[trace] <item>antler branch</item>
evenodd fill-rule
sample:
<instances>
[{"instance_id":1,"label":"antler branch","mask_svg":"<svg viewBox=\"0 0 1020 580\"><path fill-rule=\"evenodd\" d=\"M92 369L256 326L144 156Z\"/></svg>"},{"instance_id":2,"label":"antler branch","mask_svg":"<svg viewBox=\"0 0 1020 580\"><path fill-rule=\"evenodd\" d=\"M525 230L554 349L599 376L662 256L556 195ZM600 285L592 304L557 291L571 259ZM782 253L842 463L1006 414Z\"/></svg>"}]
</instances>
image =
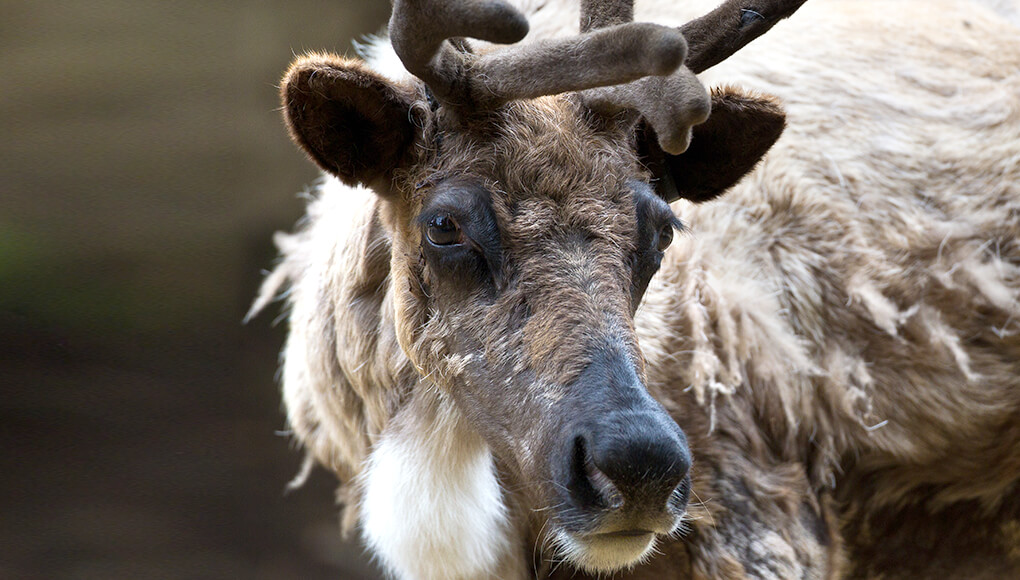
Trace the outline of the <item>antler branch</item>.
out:
<instances>
[{"instance_id":1,"label":"antler branch","mask_svg":"<svg viewBox=\"0 0 1020 580\"><path fill-rule=\"evenodd\" d=\"M643 78L629 83L602 87L586 91L580 96L589 109L602 115L612 115L625 110L635 111L642 116L655 131L660 147L669 153L678 154L686 150L689 144L692 126L705 121L710 113L710 101L708 93L691 71L682 66L668 76ZM582 0L581 15L581 25L582 31L633 20L633 0Z\"/></svg>"},{"instance_id":2,"label":"antler branch","mask_svg":"<svg viewBox=\"0 0 1020 580\"><path fill-rule=\"evenodd\" d=\"M710 13L677 29L633 21L633 0L582 0L581 36L499 48L477 55L458 38L469 37L497 44L513 44L525 38L529 29L526 18L505 0L395 0L389 29L393 47L408 70L425 82L439 101L455 107L491 108L509 100L583 90L582 99L594 111L610 115L625 109L638 111L657 133L662 150L675 154L686 150L691 126L706 120L710 107L708 93L693 75L717 64L797 10L807 0L728 0Z\"/></svg>"},{"instance_id":3,"label":"antler branch","mask_svg":"<svg viewBox=\"0 0 1020 580\"><path fill-rule=\"evenodd\" d=\"M630 82L648 76L668 75L681 65L686 55L686 44L678 31L657 25L645 23L627 23L598 30L574 38L536 42L506 50L495 51L480 58L472 68L471 82L475 83L479 93L483 91L499 102L516 98L528 98Z\"/></svg>"},{"instance_id":4,"label":"antler branch","mask_svg":"<svg viewBox=\"0 0 1020 580\"><path fill-rule=\"evenodd\" d=\"M543 41L492 50L483 54L474 54L465 47L455 48L450 39L469 37L500 44L518 42L528 33L528 25L523 15L503 0L460 0L453 2L438 0L395 0L390 25L391 42L408 71L423 80L441 102L457 106L492 107L506 101L631 82L642 77L669 74L680 66L686 56L686 44L679 30L652 24L627 22L593 31L573 38Z\"/></svg>"},{"instance_id":5,"label":"antler branch","mask_svg":"<svg viewBox=\"0 0 1020 580\"><path fill-rule=\"evenodd\" d=\"M467 36L495 43L504 44L517 42L526 36L530 27L522 13L501 0L464 0L459 3L422 0L395 0L389 26L390 39L395 51L408 71L423 80L439 99L452 97L471 63L471 55L454 49L446 39Z\"/></svg>"},{"instance_id":6,"label":"antler branch","mask_svg":"<svg viewBox=\"0 0 1020 580\"><path fill-rule=\"evenodd\" d=\"M625 85L609 86L586 91L582 97L589 108L603 114L613 114L626 109L637 111L654 130L661 150L676 155L688 149L691 127L705 121L710 113L710 103L708 93L694 75L724 60L751 41L766 32L776 23L796 11L807 0L729 0L705 16L690 22L680 28L688 43L689 51L685 65L669 76L643 78ZM582 0L581 29L592 29L633 19L633 0Z\"/></svg>"},{"instance_id":7,"label":"antler branch","mask_svg":"<svg viewBox=\"0 0 1020 580\"><path fill-rule=\"evenodd\" d=\"M781 20L791 16L807 0L728 0L713 11L702 17L689 22L680 28L690 47L686 66L695 73L699 73L718 64L770 29Z\"/></svg>"}]
</instances>

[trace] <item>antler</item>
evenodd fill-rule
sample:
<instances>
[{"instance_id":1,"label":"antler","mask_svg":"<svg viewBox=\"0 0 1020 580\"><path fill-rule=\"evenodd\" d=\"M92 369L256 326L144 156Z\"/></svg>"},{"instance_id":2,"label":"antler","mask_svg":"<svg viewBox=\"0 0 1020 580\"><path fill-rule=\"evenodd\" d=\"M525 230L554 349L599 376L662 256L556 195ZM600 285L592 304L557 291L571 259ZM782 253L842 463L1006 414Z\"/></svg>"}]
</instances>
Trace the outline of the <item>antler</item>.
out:
<instances>
[{"instance_id":1,"label":"antler","mask_svg":"<svg viewBox=\"0 0 1020 580\"><path fill-rule=\"evenodd\" d=\"M691 48L685 65L696 74L718 64L770 29L781 20L791 16L807 0L728 0L705 16L689 22L680 28Z\"/></svg>"},{"instance_id":2,"label":"antler","mask_svg":"<svg viewBox=\"0 0 1020 580\"><path fill-rule=\"evenodd\" d=\"M669 76L643 78L625 85L604 87L586 91L582 97L589 108L603 114L613 114L628 109L637 111L656 133L660 148L667 153L678 154L686 150L689 144L692 126L703 122L711 111L708 94L694 75L723 61L748 43L766 32L780 20L793 14L806 0L728 0L705 16L687 23L679 29L688 41L689 51L685 65ZM595 0L582 0L581 31L619 25L633 19L633 0L617 0L606 2Z\"/></svg>"},{"instance_id":3,"label":"antler","mask_svg":"<svg viewBox=\"0 0 1020 580\"><path fill-rule=\"evenodd\" d=\"M524 16L504 0L395 0L389 28L393 47L408 71L423 80L439 101L454 107L491 108L511 100L582 90L582 99L592 111L609 115L625 110L637 111L655 131L661 148L668 153L681 154L689 144L691 127L706 120L711 108L708 95L694 74L716 65L798 9L807 0L729 0L705 16L687 23L678 30L653 24L633 22L633 0L582 0L580 37L541 41L474 54L459 38L470 37L498 44L513 44L526 37L529 27Z\"/></svg>"},{"instance_id":4,"label":"antler","mask_svg":"<svg viewBox=\"0 0 1020 580\"><path fill-rule=\"evenodd\" d=\"M542 41L498 49L480 55L472 53L458 37L469 37L500 44L515 43L527 35L528 25L524 16L503 0L395 0L389 27L391 40L397 54L409 72L423 80L440 102L455 106L493 107L511 100L626 83L651 75L668 75L681 65L686 55L686 44L679 30L652 24L627 22L609 26L572 38Z\"/></svg>"}]
</instances>

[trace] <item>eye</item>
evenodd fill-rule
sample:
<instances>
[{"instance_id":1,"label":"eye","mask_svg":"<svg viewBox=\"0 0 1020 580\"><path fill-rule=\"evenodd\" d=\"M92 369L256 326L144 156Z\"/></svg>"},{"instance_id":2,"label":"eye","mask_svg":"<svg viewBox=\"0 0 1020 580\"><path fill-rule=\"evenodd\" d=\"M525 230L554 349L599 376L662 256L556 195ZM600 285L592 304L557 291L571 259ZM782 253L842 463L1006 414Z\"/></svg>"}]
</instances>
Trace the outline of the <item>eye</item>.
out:
<instances>
[{"instance_id":1,"label":"eye","mask_svg":"<svg viewBox=\"0 0 1020 580\"><path fill-rule=\"evenodd\" d=\"M428 239L433 245L440 246L445 246L458 244L463 242L463 240L460 226L452 216L444 213L433 216L427 224L426 235Z\"/></svg>"},{"instance_id":2,"label":"eye","mask_svg":"<svg viewBox=\"0 0 1020 580\"><path fill-rule=\"evenodd\" d=\"M673 225L666 223L659 231L658 235L657 250L660 252L664 252L670 245L673 239Z\"/></svg>"}]
</instances>

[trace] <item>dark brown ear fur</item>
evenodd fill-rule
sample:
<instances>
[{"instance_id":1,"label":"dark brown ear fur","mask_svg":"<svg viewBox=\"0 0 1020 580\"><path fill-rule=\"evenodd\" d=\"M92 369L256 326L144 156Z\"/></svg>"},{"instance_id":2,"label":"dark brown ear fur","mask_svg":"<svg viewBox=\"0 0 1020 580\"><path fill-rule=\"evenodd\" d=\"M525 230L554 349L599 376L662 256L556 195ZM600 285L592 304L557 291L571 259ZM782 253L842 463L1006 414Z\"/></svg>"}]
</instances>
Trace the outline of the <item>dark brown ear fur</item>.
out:
<instances>
[{"instance_id":1,"label":"dark brown ear fur","mask_svg":"<svg viewBox=\"0 0 1020 580\"><path fill-rule=\"evenodd\" d=\"M413 89L392 82L366 68L362 62L330 55L312 55L299 58L285 75L281 88L285 117L292 137L320 167L351 185L360 184L369 185L389 175L413 143L415 132L409 114L414 98Z\"/></svg>"},{"instance_id":2,"label":"dark brown ear fur","mask_svg":"<svg viewBox=\"0 0 1020 580\"><path fill-rule=\"evenodd\" d=\"M646 125L639 129L638 140L639 154L656 179L655 185L659 195L668 201L684 198L696 202L708 201L722 194L750 172L780 136L785 126L785 114L776 101L770 97L752 96L732 88L717 88L712 90L712 110L707 122L694 126L690 147L681 155L671 155L662 151L658 146L656 137Z\"/></svg>"}]
</instances>

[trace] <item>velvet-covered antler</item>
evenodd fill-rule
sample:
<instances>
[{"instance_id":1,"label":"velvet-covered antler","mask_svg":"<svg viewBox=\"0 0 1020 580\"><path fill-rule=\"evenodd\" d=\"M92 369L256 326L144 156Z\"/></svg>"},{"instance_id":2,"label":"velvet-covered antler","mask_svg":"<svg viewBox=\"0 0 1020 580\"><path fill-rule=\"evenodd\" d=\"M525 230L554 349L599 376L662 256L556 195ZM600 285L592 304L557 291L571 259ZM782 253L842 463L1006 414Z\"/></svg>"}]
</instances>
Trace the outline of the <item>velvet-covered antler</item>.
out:
<instances>
[{"instance_id":1,"label":"velvet-covered antler","mask_svg":"<svg viewBox=\"0 0 1020 580\"><path fill-rule=\"evenodd\" d=\"M597 88L585 92L582 97L586 105L595 112L610 115L627 109L637 111L655 132L660 148L667 153L678 154L686 150L689 144L692 126L705 121L710 111L709 96L694 75L723 61L751 41L766 32L780 20L793 14L806 0L728 0L708 14L679 28L687 40L689 51L685 65L668 76L642 78L627 84ZM633 19L633 0L582 0L581 29L585 31L620 25Z\"/></svg>"},{"instance_id":2,"label":"velvet-covered antler","mask_svg":"<svg viewBox=\"0 0 1020 580\"><path fill-rule=\"evenodd\" d=\"M680 66L686 55L686 44L679 30L652 24L627 22L600 28L573 38L540 41L523 45L499 48L483 54L474 54L456 38L469 37L500 44L516 43L528 33L528 24L523 15L503 0L395 0L389 28L394 50L410 72L425 82L439 101L452 106L488 108L512 100L627 83L651 75L668 75Z\"/></svg>"},{"instance_id":3,"label":"velvet-covered antler","mask_svg":"<svg viewBox=\"0 0 1020 580\"><path fill-rule=\"evenodd\" d=\"M699 73L723 61L744 46L770 29L781 20L791 16L807 0L728 0L708 14L685 24L680 29L688 43L689 49L686 66L694 72ZM581 0L581 22L580 27L582 32L633 21L633 0Z\"/></svg>"},{"instance_id":4,"label":"velvet-covered antler","mask_svg":"<svg viewBox=\"0 0 1020 580\"><path fill-rule=\"evenodd\" d=\"M686 63L687 68L694 72L699 73L718 64L758 37L765 33L781 20L791 16L807 0L728 0L713 11L684 25L680 29L687 40L690 48Z\"/></svg>"}]
</instances>

